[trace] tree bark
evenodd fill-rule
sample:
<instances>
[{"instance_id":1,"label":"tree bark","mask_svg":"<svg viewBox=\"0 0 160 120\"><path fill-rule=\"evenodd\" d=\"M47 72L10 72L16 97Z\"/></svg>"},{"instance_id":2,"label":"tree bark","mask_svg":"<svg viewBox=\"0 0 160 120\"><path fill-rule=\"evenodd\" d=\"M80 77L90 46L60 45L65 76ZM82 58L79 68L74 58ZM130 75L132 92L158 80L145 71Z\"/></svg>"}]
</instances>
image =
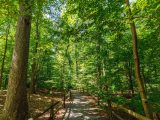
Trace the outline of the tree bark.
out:
<instances>
[{"instance_id":1,"label":"tree bark","mask_svg":"<svg viewBox=\"0 0 160 120\"><path fill-rule=\"evenodd\" d=\"M64 88L64 81L65 83L64 79L64 75L65 71L64 72L65 68L65 63L64 62L66 61L64 61L62 66L61 67L61 76L60 87L62 91Z\"/></svg>"},{"instance_id":2,"label":"tree bark","mask_svg":"<svg viewBox=\"0 0 160 120\"><path fill-rule=\"evenodd\" d=\"M125 0L126 2L127 8L128 6L128 11L130 23L131 30L132 34L133 50L134 59L135 69L135 73L138 86L140 94L143 107L145 115L150 118L151 118L151 115L149 110L149 106L147 98L144 87L144 84L141 78L140 73L140 64L138 52L137 45L137 36L135 24L133 20L132 14L129 3L129 0Z\"/></svg>"},{"instance_id":3,"label":"tree bark","mask_svg":"<svg viewBox=\"0 0 160 120\"><path fill-rule=\"evenodd\" d=\"M27 68L29 49L29 43L31 24L31 14L30 1L28 0L23 0L19 1L19 16L17 24L16 34L15 41L15 45L12 60L12 64L9 76L9 80L8 87L7 95L3 112L1 120L25 120L27 119L28 111L27 92L26 88L27 74Z\"/></svg>"},{"instance_id":4,"label":"tree bark","mask_svg":"<svg viewBox=\"0 0 160 120\"><path fill-rule=\"evenodd\" d=\"M102 73L102 66L100 54L101 50L101 42L98 38L97 43L97 47L96 45L97 53L97 85L98 83L100 89L101 85L99 83L101 79Z\"/></svg>"},{"instance_id":5,"label":"tree bark","mask_svg":"<svg viewBox=\"0 0 160 120\"><path fill-rule=\"evenodd\" d=\"M10 28L10 24L8 24L6 34L6 38L5 45L4 52L2 60L2 64L0 72L0 89L2 87L3 79L3 75L5 63L6 55L8 43L8 37Z\"/></svg>"},{"instance_id":6,"label":"tree bark","mask_svg":"<svg viewBox=\"0 0 160 120\"><path fill-rule=\"evenodd\" d=\"M76 66L75 64L76 77L76 81L78 81L79 73L78 59L78 51L77 46L78 48L78 42L76 38L75 45L75 62Z\"/></svg>"},{"instance_id":7,"label":"tree bark","mask_svg":"<svg viewBox=\"0 0 160 120\"><path fill-rule=\"evenodd\" d=\"M66 50L66 56L68 61L69 69L68 73L69 77L69 81L67 81L68 90L69 89L70 89L72 85L71 86L72 78L72 73L73 75L72 66L72 61L69 50L70 45L70 41L68 39L68 44Z\"/></svg>"}]
</instances>

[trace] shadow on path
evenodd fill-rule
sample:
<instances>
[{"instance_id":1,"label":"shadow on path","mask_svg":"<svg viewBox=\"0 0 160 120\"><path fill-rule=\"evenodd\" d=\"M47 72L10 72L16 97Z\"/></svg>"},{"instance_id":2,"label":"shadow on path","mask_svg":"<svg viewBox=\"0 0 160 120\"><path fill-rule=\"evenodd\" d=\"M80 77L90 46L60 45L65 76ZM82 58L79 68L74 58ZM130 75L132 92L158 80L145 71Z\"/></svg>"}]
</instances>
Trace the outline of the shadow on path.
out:
<instances>
[{"instance_id":1,"label":"shadow on path","mask_svg":"<svg viewBox=\"0 0 160 120\"><path fill-rule=\"evenodd\" d=\"M107 116L106 112L99 108L94 104L96 104L94 99L90 96L82 94L77 91L72 91L72 99L71 101L67 101L66 104L66 108L62 110L60 110L57 116L57 120L106 120L108 119Z\"/></svg>"}]
</instances>

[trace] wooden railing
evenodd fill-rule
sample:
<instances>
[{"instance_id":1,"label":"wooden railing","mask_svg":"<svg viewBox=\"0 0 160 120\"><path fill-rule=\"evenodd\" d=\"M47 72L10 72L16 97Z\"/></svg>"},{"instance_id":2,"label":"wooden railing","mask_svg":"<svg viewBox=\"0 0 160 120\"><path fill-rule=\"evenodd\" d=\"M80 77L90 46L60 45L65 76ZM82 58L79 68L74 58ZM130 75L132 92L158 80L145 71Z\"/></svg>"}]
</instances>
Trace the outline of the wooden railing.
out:
<instances>
[{"instance_id":1,"label":"wooden railing","mask_svg":"<svg viewBox=\"0 0 160 120\"><path fill-rule=\"evenodd\" d=\"M119 105L110 101L108 101L108 105L107 106L110 111L111 117L113 115L119 119L122 120L123 118L114 112L113 108L116 108L123 111L124 112L134 117L135 118L139 119L140 120L152 120L149 118L144 116L129 109L124 107L125 106Z\"/></svg>"},{"instance_id":2,"label":"wooden railing","mask_svg":"<svg viewBox=\"0 0 160 120\"><path fill-rule=\"evenodd\" d=\"M120 120L124 119L122 118L117 114L113 111L113 108L115 108L119 109L124 112L134 117L135 118L139 119L140 120L153 120L151 119L155 120L159 120L159 117L157 112L153 112L152 115L153 113L152 118L152 119L147 117L135 112L134 111L127 108L121 105L119 105L113 102L109 101L108 100L107 105L105 104L111 112L111 114L120 119ZM157 105L158 107L158 104Z\"/></svg>"},{"instance_id":3,"label":"wooden railing","mask_svg":"<svg viewBox=\"0 0 160 120\"><path fill-rule=\"evenodd\" d=\"M63 106L65 109L66 105L66 100L72 99L71 98L71 91L70 89L67 93L65 92L64 91L63 100Z\"/></svg>"},{"instance_id":4,"label":"wooden railing","mask_svg":"<svg viewBox=\"0 0 160 120\"><path fill-rule=\"evenodd\" d=\"M28 119L29 120L36 120L42 116L46 113L49 112L50 114L49 120L54 120L55 118L56 113L58 112L60 108L64 107L65 109L66 105L66 100L70 99L71 97L71 91L67 92L68 93L64 92L63 95L63 103L62 105L60 101L55 102L55 103L52 101L51 105L41 113L40 113L33 117Z\"/></svg>"},{"instance_id":5,"label":"wooden railing","mask_svg":"<svg viewBox=\"0 0 160 120\"><path fill-rule=\"evenodd\" d=\"M33 117L27 120L36 120L40 117L44 115L45 113L50 111L50 115L49 119L51 120L52 118L53 120L56 113L55 109L56 111L56 106L59 106L57 105L61 103L59 101L53 104L42 112L43 113L40 113Z\"/></svg>"},{"instance_id":6,"label":"wooden railing","mask_svg":"<svg viewBox=\"0 0 160 120\"><path fill-rule=\"evenodd\" d=\"M120 120L125 120L115 112L113 108L115 108L120 110L134 117L135 118L139 119L140 120L151 120L151 119L147 117L133 111L129 109L124 107L125 106L119 105L117 104L110 101L110 100L106 102L108 103L100 103L100 98L98 95L97 97L93 96L93 98L97 100L97 104L102 106L106 106L108 108L109 116L110 120L112 120L113 115L114 116ZM80 92L82 90L84 94L85 89L84 91L84 89L80 89ZM155 117L152 119L157 120L159 119Z\"/></svg>"}]
</instances>

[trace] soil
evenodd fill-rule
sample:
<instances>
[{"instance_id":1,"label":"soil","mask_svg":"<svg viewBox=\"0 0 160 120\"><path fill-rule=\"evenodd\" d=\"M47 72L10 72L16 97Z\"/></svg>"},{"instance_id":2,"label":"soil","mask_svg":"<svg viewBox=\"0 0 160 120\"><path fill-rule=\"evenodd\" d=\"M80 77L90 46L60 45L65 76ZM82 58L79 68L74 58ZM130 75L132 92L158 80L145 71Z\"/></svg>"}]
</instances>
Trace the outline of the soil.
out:
<instances>
[{"instance_id":1,"label":"soil","mask_svg":"<svg viewBox=\"0 0 160 120\"><path fill-rule=\"evenodd\" d=\"M97 99L94 97L88 94L84 93L82 93L76 90L72 90L71 93L71 99L66 100L66 103L65 108L62 108L57 112L56 116L56 120L109 120L109 116L107 110L97 105ZM57 101L63 102L63 96L62 92L55 91L51 93L49 93L49 91L44 90L40 90L35 94L28 95L29 107L29 113L30 118L34 117L35 116L40 113L41 113L51 105L52 101L56 102ZM7 91L5 90L0 92L0 117L1 119L2 112L4 105L5 100ZM114 113L118 114L124 120L137 120L126 113L125 113L121 111L114 109ZM50 116L50 113L48 112L47 111L44 115L37 119L38 120L48 120ZM114 116L112 116L112 120L120 120ZM63 107L62 104L60 105Z\"/></svg>"}]
</instances>

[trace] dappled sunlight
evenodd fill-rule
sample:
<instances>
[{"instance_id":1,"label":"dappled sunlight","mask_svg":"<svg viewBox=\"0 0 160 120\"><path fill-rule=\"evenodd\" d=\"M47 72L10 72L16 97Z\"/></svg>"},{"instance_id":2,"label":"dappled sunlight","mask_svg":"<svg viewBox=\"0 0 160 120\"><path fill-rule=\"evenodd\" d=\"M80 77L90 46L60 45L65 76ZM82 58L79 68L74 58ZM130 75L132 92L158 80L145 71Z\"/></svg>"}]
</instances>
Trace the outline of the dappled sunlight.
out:
<instances>
[{"instance_id":1,"label":"dappled sunlight","mask_svg":"<svg viewBox=\"0 0 160 120\"><path fill-rule=\"evenodd\" d=\"M0 107L3 107L5 105L0 104Z\"/></svg>"},{"instance_id":2,"label":"dappled sunlight","mask_svg":"<svg viewBox=\"0 0 160 120\"><path fill-rule=\"evenodd\" d=\"M66 104L66 109L63 109L58 112L57 116L56 116L58 120L67 120L65 119L74 120L107 120L107 116L106 112L99 108L95 106L95 100L93 100L93 98L89 96L83 95L76 91L73 91L72 94L74 95L72 95L74 99L72 100L74 101L67 101Z\"/></svg>"},{"instance_id":3,"label":"dappled sunlight","mask_svg":"<svg viewBox=\"0 0 160 120\"><path fill-rule=\"evenodd\" d=\"M4 94L6 95L1 95L1 97L6 97L8 95Z\"/></svg>"},{"instance_id":4,"label":"dappled sunlight","mask_svg":"<svg viewBox=\"0 0 160 120\"><path fill-rule=\"evenodd\" d=\"M37 113L39 113L43 112L43 111L39 109L35 109L36 114Z\"/></svg>"},{"instance_id":5,"label":"dappled sunlight","mask_svg":"<svg viewBox=\"0 0 160 120\"><path fill-rule=\"evenodd\" d=\"M78 113L71 111L70 116L68 117L73 118L75 118L83 116L83 113Z\"/></svg>"},{"instance_id":6,"label":"dappled sunlight","mask_svg":"<svg viewBox=\"0 0 160 120\"><path fill-rule=\"evenodd\" d=\"M42 100L42 98L37 98L37 100Z\"/></svg>"},{"instance_id":7,"label":"dappled sunlight","mask_svg":"<svg viewBox=\"0 0 160 120\"><path fill-rule=\"evenodd\" d=\"M2 91L1 89L0 94L0 114L2 114L3 106L4 108L4 103L6 98L7 92L8 91L4 90Z\"/></svg>"},{"instance_id":8,"label":"dappled sunlight","mask_svg":"<svg viewBox=\"0 0 160 120\"><path fill-rule=\"evenodd\" d=\"M31 97L35 96L36 97L40 97L40 94L33 94Z\"/></svg>"},{"instance_id":9,"label":"dappled sunlight","mask_svg":"<svg viewBox=\"0 0 160 120\"><path fill-rule=\"evenodd\" d=\"M50 116L50 114L48 113L46 114L45 114L38 119L39 120L48 120Z\"/></svg>"},{"instance_id":10,"label":"dappled sunlight","mask_svg":"<svg viewBox=\"0 0 160 120\"><path fill-rule=\"evenodd\" d=\"M89 110L99 110L99 109L95 107L96 108L89 108Z\"/></svg>"},{"instance_id":11,"label":"dappled sunlight","mask_svg":"<svg viewBox=\"0 0 160 120\"><path fill-rule=\"evenodd\" d=\"M54 99L52 95L46 95L45 92L42 91L42 90L39 91L41 91L43 92L37 92L37 94L31 94L30 97L29 105L30 111L29 109L30 113L30 117L32 117L38 114L38 113L42 113L46 108L48 108L51 104L52 99L55 103L55 101L58 101L62 98L58 97L61 95L58 95L63 93L59 92L56 96L55 94ZM40 119L40 120L44 120L48 118L49 114L48 116L49 113L47 113L43 115Z\"/></svg>"},{"instance_id":12,"label":"dappled sunlight","mask_svg":"<svg viewBox=\"0 0 160 120\"><path fill-rule=\"evenodd\" d=\"M44 96L46 97L43 98L48 99L49 97Z\"/></svg>"}]
</instances>

